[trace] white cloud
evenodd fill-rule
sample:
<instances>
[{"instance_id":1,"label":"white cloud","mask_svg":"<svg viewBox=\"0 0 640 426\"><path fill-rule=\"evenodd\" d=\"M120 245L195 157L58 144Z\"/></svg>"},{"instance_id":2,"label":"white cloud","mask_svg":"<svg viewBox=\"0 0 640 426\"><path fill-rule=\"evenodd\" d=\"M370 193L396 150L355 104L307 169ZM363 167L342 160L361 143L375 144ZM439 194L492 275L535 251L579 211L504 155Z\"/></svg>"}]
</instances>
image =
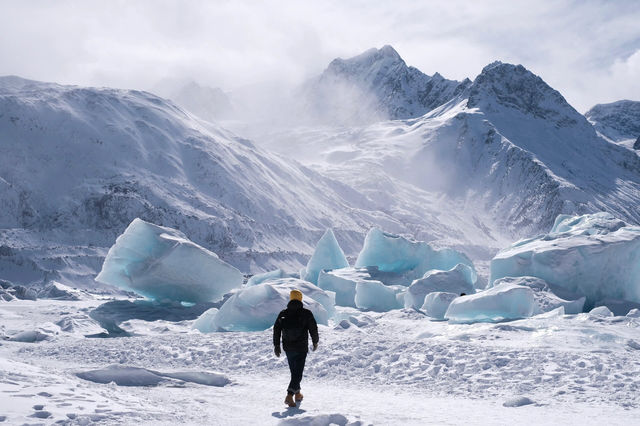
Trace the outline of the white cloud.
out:
<instances>
[{"instance_id":1,"label":"white cloud","mask_svg":"<svg viewBox=\"0 0 640 426\"><path fill-rule=\"evenodd\" d=\"M468 2L462 0L440 1L339 1L307 2L276 0L263 2L245 1L176 1L172 0L108 1L34 1L0 3L0 27L4 29L0 42L0 74L16 74L30 78L76 84L147 88L163 78L193 78L202 83L229 89L266 80L279 79L293 84L323 69L334 56L349 57L374 46L393 45L408 63L430 74L437 71L449 78L475 77L484 65L496 59L523 64L560 91L582 112L594 103L611 100L617 96L638 98L637 52L640 46L640 10L634 0L578 2L569 0Z\"/></svg>"}]
</instances>

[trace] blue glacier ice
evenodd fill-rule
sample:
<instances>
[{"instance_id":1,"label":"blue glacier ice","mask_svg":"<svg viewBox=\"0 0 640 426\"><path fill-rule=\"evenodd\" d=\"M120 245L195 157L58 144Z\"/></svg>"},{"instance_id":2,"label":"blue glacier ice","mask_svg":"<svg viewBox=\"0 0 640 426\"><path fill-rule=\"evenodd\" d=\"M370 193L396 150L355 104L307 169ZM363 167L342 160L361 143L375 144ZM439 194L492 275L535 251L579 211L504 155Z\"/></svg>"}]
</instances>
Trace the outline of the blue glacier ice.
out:
<instances>
[{"instance_id":1,"label":"blue glacier ice","mask_svg":"<svg viewBox=\"0 0 640 426\"><path fill-rule=\"evenodd\" d=\"M640 303L640 227L628 225L607 213L598 213L579 216L559 215L549 234L519 241L500 251L491 262L491 272L490 283L504 277L531 276L541 278L551 285L561 287L571 292L586 296L586 309L591 308L602 299L617 299Z\"/></svg>"},{"instance_id":2,"label":"blue glacier ice","mask_svg":"<svg viewBox=\"0 0 640 426\"><path fill-rule=\"evenodd\" d=\"M336 305L341 306L356 307L355 299L356 293L356 284L363 281L374 281L366 268L356 268L348 267L327 271L321 271L318 278L318 287L328 291L333 291L336 295Z\"/></svg>"},{"instance_id":3,"label":"blue glacier ice","mask_svg":"<svg viewBox=\"0 0 640 426\"><path fill-rule=\"evenodd\" d=\"M202 314L193 325L202 332L233 331L260 331L265 330L272 326L278 313L285 308L290 299L290 290L296 288L303 292L303 306L312 311L318 324L328 325L329 315L323 304L311 297L324 298L326 302L332 300L332 295L324 292L313 284L295 279L284 279L285 281L279 283L271 281L261 284L243 288L234 293L217 311L211 309Z\"/></svg>"},{"instance_id":4,"label":"blue glacier ice","mask_svg":"<svg viewBox=\"0 0 640 426\"><path fill-rule=\"evenodd\" d=\"M405 308L421 309L426 295L432 292L448 292L460 294L462 293L471 294L475 293L475 289L473 283L475 276L471 268L464 264L458 264L448 270L440 270L436 269L427 271L422 278L414 280L408 289L404 297L404 304Z\"/></svg>"},{"instance_id":5,"label":"blue glacier ice","mask_svg":"<svg viewBox=\"0 0 640 426\"><path fill-rule=\"evenodd\" d=\"M382 282L373 280L362 280L357 282L356 286L355 301L356 308L380 312L386 312L394 309L398 309L402 307L396 296L399 290L398 286L385 286Z\"/></svg>"},{"instance_id":6,"label":"blue glacier ice","mask_svg":"<svg viewBox=\"0 0 640 426\"><path fill-rule=\"evenodd\" d=\"M449 248L439 249L432 248L428 243L412 241L397 235L386 233L377 228L372 228L366 236L363 248L358 257L355 264L356 267L377 267L379 271L404 275L407 279L407 286L415 279L420 278L428 271L433 269L448 270L459 264L467 265L471 270L472 281L474 285L478 277L470 259L462 253Z\"/></svg>"},{"instance_id":7,"label":"blue glacier ice","mask_svg":"<svg viewBox=\"0 0 640 426\"><path fill-rule=\"evenodd\" d=\"M146 297L160 301L177 301L197 303L215 301L231 290L242 285L243 275L239 270L218 258L216 254L188 240L184 234L177 230L152 224L136 218L118 238L107 254L100 273L96 276L96 281L132 291Z\"/></svg>"},{"instance_id":8,"label":"blue glacier ice","mask_svg":"<svg viewBox=\"0 0 640 426\"><path fill-rule=\"evenodd\" d=\"M317 244L315 250L306 267L301 273L301 279L317 284L319 273L323 270L327 270L348 267L349 264L331 229L328 228Z\"/></svg>"},{"instance_id":9,"label":"blue glacier ice","mask_svg":"<svg viewBox=\"0 0 640 426\"><path fill-rule=\"evenodd\" d=\"M446 311L445 318L454 323L495 322L530 317L535 311L535 300L533 292L529 287L506 283L500 283L493 287L472 295L461 296L453 300Z\"/></svg>"},{"instance_id":10,"label":"blue glacier ice","mask_svg":"<svg viewBox=\"0 0 640 426\"><path fill-rule=\"evenodd\" d=\"M536 303L533 314L535 315L551 311L561 306L564 308L564 313L569 314L577 314L582 312L586 298L577 294L572 294L566 290L550 285L544 280L534 277L525 276L521 277L506 277L495 281L493 285L498 285L501 283L509 283L528 287L532 289ZM557 293L562 294L561 298Z\"/></svg>"},{"instance_id":11,"label":"blue glacier ice","mask_svg":"<svg viewBox=\"0 0 640 426\"><path fill-rule=\"evenodd\" d=\"M249 278L246 285L249 286L257 285L269 280L277 279L286 277L286 275L280 268L275 270L271 271L260 274L257 274Z\"/></svg>"},{"instance_id":12,"label":"blue glacier ice","mask_svg":"<svg viewBox=\"0 0 640 426\"><path fill-rule=\"evenodd\" d=\"M424 303L420 309L426 313L426 315L435 319L444 319L447 310L451 302L459 296L459 293L441 292L432 292L426 295Z\"/></svg>"}]
</instances>

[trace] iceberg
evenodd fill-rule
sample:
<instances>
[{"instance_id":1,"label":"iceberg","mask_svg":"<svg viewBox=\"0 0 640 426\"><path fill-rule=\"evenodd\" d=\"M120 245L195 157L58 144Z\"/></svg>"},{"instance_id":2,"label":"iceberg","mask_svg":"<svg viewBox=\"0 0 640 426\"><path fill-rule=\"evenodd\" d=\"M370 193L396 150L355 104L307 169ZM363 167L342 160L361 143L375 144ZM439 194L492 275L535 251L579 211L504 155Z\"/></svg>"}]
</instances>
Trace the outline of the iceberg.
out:
<instances>
[{"instance_id":1,"label":"iceberg","mask_svg":"<svg viewBox=\"0 0 640 426\"><path fill-rule=\"evenodd\" d=\"M277 279L286 277L286 275L280 268L275 270L260 274L257 274L249 278L246 285L249 286L257 285L269 280Z\"/></svg>"},{"instance_id":2,"label":"iceberg","mask_svg":"<svg viewBox=\"0 0 640 426\"><path fill-rule=\"evenodd\" d=\"M372 228L365 238L364 246L355 263L355 267L369 267L376 266L379 271L406 275L408 284L415 279L423 277L426 272L433 269L448 270L459 264L467 265L471 269L472 283L476 284L477 276L474 266L470 259L462 253L449 248L435 249L425 242L415 242L397 235L386 233L377 228Z\"/></svg>"},{"instance_id":3,"label":"iceberg","mask_svg":"<svg viewBox=\"0 0 640 426\"><path fill-rule=\"evenodd\" d=\"M235 293L217 310L211 309L203 313L194 323L194 327L205 333L223 331L263 331L272 326L279 312L286 308L288 302L291 289L296 288L303 293L303 306L312 311L318 324L328 325L329 314L323 305L311 296L331 300L332 296L310 283L292 278L280 283L267 282L253 286L242 288Z\"/></svg>"},{"instance_id":4,"label":"iceberg","mask_svg":"<svg viewBox=\"0 0 640 426\"><path fill-rule=\"evenodd\" d=\"M413 281L406 293L404 299L404 304L405 308L420 309L425 301L425 296L432 292L443 292L471 294L475 293L475 289L473 283L474 274L471 268L464 264L459 264L448 270L431 270L426 272L424 277Z\"/></svg>"},{"instance_id":5,"label":"iceberg","mask_svg":"<svg viewBox=\"0 0 640 426\"><path fill-rule=\"evenodd\" d=\"M529 287L507 283L498 284L491 288L472 295L467 295L454 299L449 306L445 314L445 319L455 323L494 322L531 317L535 308L535 300L533 292Z\"/></svg>"},{"instance_id":6,"label":"iceberg","mask_svg":"<svg viewBox=\"0 0 640 426\"><path fill-rule=\"evenodd\" d=\"M440 292L432 292L426 295L424 303L422 306L422 310L429 316L435 319L444 319L447 310L452 301L460 295L458 293Z\"/></svg>"},{"instance_id":7,"label":"iceberg","mask_svg":"<svg viewBox=\"0 0 640 426\"><path fill-rule=\"evenodd\" d=\"M317 284L319 274L323 270L327 270L343 268L350 266L343 252L336 239L332 229L327 229L317 244L315 250L306 267L301 273L301 278L314 284Z\"/></svg>"},{"instance_id":8,"label":"iceberg","mask_svg":"<svg viewBox=\"0 0 640 426\"><path fill-rule=\"evenodd\" d=\"M503 277L533 276L543 279L548 283L585 296L587 308L593 307L598 301L605 299L616 299L640 303L640 227L628 225L607 213L598 213L580 216L559 215L549 234L517 242L497 254L491 263L491 283Z\"/></svg>"},{"instance_id":9,"label":"iceberg","mask_svg":"<svg viewBox=\"0 0 640 426\"><path fill-rule=\"evenodd\" d=\"M568 291L562 289L558 289L550 285L544 280L534 277L524 276L522 277L507 277L497 280L494 284L506 283L519 285L528 287L532 289L536 305L534 309L533 315L536 315L554 310L561 306L564 307L565 314L575 314L582 313L586 297L575 294L571 295ZM565 297L568 297L572 300L566 300L558 296L556 292L561 294Z\"/></svg>"},{"instance_id":10,"label":"iceberg","mask_svg":"<svg viewBox=\"0 0 640 426\"><path fill-rule=\"evenodd\" d=\"M183 233L174 229L155 225L136 218L117 239L115 244L110 248L96 281L132 291L149 298L161 301L165 300L183 302L199 303L219 300L227 292L242 285L244 277L239 270L223 261L214 253L188 240Z\"/></svg>"},{"instance_id":11,"label":"iceberg","mask_svg":"<svg viewBox=\"0 0 640 426\"><path fill-rule=\"evenodd\" d=\"M386 312L395 309L402 308L396 296L397 288L386 286L381 281L371 281L363 280L356 283L355 304L358 309L364 309L379 312Z\"/></svg>"}]
</instances>

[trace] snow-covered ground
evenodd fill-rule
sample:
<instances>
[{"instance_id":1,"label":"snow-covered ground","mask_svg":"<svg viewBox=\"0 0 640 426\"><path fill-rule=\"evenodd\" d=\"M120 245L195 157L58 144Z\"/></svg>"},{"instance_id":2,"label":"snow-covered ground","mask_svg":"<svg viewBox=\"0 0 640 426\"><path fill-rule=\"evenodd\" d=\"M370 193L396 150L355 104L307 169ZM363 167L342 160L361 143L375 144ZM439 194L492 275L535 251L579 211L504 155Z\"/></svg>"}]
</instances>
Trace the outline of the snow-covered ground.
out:
<instances>
[{"instance_id":1,"label":"snow-covered ground","mask_svg":"<svg viewBox=\"0 0 640 426\"><path fill-rule=\"evenodd\" d=\"M95 332L97 325L87 313L108 300L70 301L23 301L0 302L0 332L7 336L39 328L46 339L33 343L4 340L0 343L0 416L7 424L46 423L86 424L97 420L104 424L330 424L464 424L516 424L535 420L535 424L635 424L640 404L640 318L623 317L597 317L586 314L560 316L549 314L508 323L461 325L432 321L417 311L399 310L383 313L362 312L349 308L338 308L337 318L320 327L320 348L308 356L303 387L305 399L296 409L287 409L283 403L289 375L285 359L272 355L271 331L203 334L191 329L192 319L177 322L129 320L119 324L131 337L101 338L84 337L82 332ZM79 378L77 374L114 366L101 377L129 383L139 379L150 386L129 386L97 383ZM55 323L66 317L75 326L63 331ZM118 368L137 367L145 370L124 369L118 377Z\"/></svg>"}]
</instances>

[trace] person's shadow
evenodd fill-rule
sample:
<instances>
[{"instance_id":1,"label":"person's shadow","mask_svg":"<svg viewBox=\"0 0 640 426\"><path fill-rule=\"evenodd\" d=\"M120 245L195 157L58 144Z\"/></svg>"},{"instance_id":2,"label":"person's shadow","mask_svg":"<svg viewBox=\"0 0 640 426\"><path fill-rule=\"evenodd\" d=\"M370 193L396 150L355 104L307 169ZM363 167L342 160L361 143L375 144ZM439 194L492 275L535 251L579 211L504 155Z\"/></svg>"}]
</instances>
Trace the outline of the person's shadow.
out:
<instances>
[{"instance_id":1,"label":"person's shadow","mask_svg":"<svg viewBox=\"0 0 640 426\"><path fill-rule=\"evenodd\" d=\"M284 419L282 418L292 417L296 415L305 413L307 411L300 408L302 403L302 401L298 401L297 403L296 401L296 407L290 407L285 410L286 411L281 412L277 412L277 411L272 413L272 416L277 418Z\"/></svg>"}]
</instances>

